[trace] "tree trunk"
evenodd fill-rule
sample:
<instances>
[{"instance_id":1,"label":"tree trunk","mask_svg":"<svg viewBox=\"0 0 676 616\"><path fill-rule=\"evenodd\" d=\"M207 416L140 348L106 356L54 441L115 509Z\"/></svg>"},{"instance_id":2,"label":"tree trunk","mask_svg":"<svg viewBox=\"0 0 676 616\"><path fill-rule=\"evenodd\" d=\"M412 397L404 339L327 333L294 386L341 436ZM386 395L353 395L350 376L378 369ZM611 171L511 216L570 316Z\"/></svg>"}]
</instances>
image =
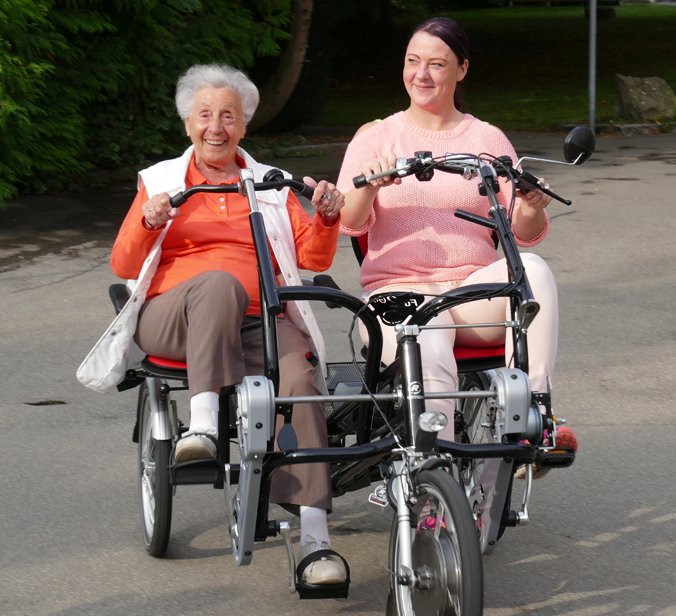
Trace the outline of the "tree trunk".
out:
<instances>
[{"instance_id":1,"label":"tree trunk","mask_svg":"<svg viewBox=\"0 0 676 616\"><path fill-rule=\"evenodd\" d=\"M295 0L291 25L290 38L280 60L279 67L261 90L261 102L250 126L253 130L263 127L278 115L287 103L295 88L300 76L305 58L308 38L312 20L313 0Z\"/></svg>"}]
</instances>

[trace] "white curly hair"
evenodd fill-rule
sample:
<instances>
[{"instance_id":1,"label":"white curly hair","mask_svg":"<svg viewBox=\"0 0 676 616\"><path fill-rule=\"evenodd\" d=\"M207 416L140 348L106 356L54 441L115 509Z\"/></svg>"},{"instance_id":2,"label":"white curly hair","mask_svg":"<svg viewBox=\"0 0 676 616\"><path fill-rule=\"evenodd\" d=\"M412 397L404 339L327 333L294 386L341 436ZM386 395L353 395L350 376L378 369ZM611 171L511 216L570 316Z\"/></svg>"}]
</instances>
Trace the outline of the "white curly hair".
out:
<instances>
[{"instance_id":1,"label":"white curly hair","mask_svg":"<svg viewBox=\"0 0 676 616\"><path fill-rule=\"evenodd\" d=\"M239 96L241 101L245 124L249 123L255 112L259 102L259 94L258 89L245 73L228 65L222 64L199 64L191 67L178 79L175 98L176 107L180 118L184 121L189 117L194 101L195 95L198 90L205 87L228 88L236 92Z\"/></svg>"}]
</instances>

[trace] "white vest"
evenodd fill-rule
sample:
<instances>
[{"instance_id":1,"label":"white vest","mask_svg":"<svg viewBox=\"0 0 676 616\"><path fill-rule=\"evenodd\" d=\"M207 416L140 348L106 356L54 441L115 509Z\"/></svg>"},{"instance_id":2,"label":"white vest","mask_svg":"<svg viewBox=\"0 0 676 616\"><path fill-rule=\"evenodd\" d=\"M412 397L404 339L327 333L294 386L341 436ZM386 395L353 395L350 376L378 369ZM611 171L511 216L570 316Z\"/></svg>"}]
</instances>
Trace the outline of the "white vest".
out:
<instances>
[{"instance_id":1,"label":"white vest","mask_svg":"<svg viewBox=\"0 0 676 616\"><path fill-rule=\"evenodd\" d=\"M138 279L126 283L132 292L129 300L85 358L77 371L77 378L84 385L98 392L111 392L124 378L128 369L137 368L145 355L133 340L139 313L160 260L162 242L170 226L170 220L158 237L145 260ZM278 284L300 286L302 281L297 265L294 239L286 204L289 189L256 192L258 204L264 219L268 238L281 272ZM142 180L149 196L164 192L173 195L186 189L185 178L194 148L190 146L181 157L158 163L139 173L139 188ZM314 351L320 361L322 374L326 374L324 341L308 300L287 303L286 316L298 327L310 337ZM237 153L244 161L244 167L252 170L255 182L261 182L265 174L272 167L256 162L244 149L238 148ZM290 177L289 173L283 172L285 177Z\"/></svg>"}]
</instances>

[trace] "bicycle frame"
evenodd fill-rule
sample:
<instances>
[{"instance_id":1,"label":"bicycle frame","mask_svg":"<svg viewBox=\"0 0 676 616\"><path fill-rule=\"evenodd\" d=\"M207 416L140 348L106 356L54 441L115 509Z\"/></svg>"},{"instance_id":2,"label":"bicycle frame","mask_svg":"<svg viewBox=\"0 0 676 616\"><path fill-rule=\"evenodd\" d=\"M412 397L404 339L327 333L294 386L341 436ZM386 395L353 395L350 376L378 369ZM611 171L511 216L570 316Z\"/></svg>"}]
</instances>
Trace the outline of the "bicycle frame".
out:
<instances>
[{"instance_id":1,"label":"bicycle frame","mask_svg":"<svg viewBox=\"0 0 676 616\"><path fill-rule=\"evenodd\" d=\"M492 297L508 295L518 300L517 307L527 306L526 315L534 312L535 305L511 232L501 216L497 198L492 209L495 213L497 231L514 262L509 274L514 280L506 285L478 285L452 291L432 301L419 310L398 333L401 386L389 393L369 393L347 395L278 397L279 376L277 369L276 331L275 320L285 302L302 300L323 301L349 310L362 321L369 335L369 342L364 373L364 389L368 392L377 392L381 376L382 332L374 312L361 300L338 289L320 286L277 286L267 243L263 217L256 202L254 181L248 170L241 170L241 184L250 204L251 228L259 264L262 308L262 326L265 339L264 375L273 386L268 388L252 385L258 377L249 377L238 389L239 406L244 400L246 417L238 409L240 433L253 423L265 424L263 433L268 435L267 450L257 438L255 443L240 434L240 445L243 455L238 478L239 496L232 490L232 467L225 468L229 514L237 564L247 564L251 561L254 542L279 533L280 525L268 522L268 501L271 472L284 465L314 462L363 463L367 466L399 459L408 460L406 472L411 473L428 458L444 454L454 457L510 459L518 463L530 464L536 456L533 446L516 442L488 444L466 444L425 438L419 431L419 418L425 411L425 395L422 389L422 367L417 337L421 329L437 312L488 294ZM406 410L403 434L387 436L373 442L362 442L352 446L305 449L285 449L280 443L281 451L273 451L272 440L275 411L281 413L290 428L289 415L291 405L306 402L357 402L364 417L375 402L394 402ZM512 389L509 379L504 379L500 390L507 406L518 404L521 408L514 415L528 416L530 400ZM432 397L462 398L463 392L446 392ZM507 431L524 431L522 422L517 426L506 426ZM447 458L441 455L438 464L450 466ZM480 396L495 396L495 392L485 391ZM337 482L341 477L339 472L331 478ZM254 499L257 505L253 524ZM345 472L356 472L349 466Z\"/></svg>"}]
</instances>

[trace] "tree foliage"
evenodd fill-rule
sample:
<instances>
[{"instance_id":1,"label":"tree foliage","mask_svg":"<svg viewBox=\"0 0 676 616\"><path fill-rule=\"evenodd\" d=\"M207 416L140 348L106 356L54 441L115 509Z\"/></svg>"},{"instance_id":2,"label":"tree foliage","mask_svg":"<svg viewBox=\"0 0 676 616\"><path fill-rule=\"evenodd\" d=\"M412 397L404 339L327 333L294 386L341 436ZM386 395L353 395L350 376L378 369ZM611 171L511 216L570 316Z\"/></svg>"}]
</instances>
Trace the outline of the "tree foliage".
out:
<instances>
[{"instance_id":1,"label":"tree foliage","mask_svg":"<svg viewBox=\"0 0 676 616\"><path fill-rule=\"evenodd\" d=\"M182 132L172 99L177 78L187 67L198 62L225 62L248 71L259 58L278 55L287 36L292 0L0 0L0 191L0 202L14 195L17 190L38 191L72 187L80 173L89 169L113 169L123 164L135 167L181 148Z\"/></svg>"}]
</instances>

